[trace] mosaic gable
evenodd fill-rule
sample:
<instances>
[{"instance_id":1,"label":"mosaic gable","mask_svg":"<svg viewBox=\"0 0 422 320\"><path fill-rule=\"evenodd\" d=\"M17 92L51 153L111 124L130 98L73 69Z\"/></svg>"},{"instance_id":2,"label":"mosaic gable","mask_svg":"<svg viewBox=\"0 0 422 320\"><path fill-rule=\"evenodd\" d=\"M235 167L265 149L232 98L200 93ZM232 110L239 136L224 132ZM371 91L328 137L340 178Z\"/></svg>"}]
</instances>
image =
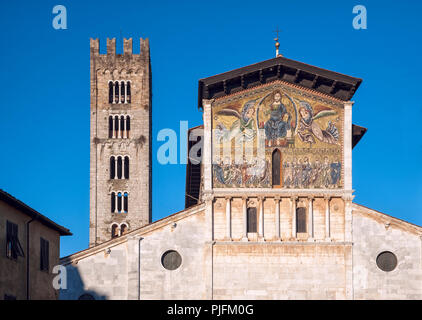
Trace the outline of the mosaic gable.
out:
<instances>
[{"instance_id":1,"label":"mosaic gable","mask_svg":"<svg viewBox=\"0 0 422 320\"><path fill-rule=\"evenodd\" d=\"M342 188L343 168L342 164L343 128L343 107L341 103L283 83L276 83L253 90L249 90L221 99L214 101L212 109L213 147L213 183L215 188L248 187L269 188L273 187L298 189L309 188Z\"/></svg>"}]
</instances>

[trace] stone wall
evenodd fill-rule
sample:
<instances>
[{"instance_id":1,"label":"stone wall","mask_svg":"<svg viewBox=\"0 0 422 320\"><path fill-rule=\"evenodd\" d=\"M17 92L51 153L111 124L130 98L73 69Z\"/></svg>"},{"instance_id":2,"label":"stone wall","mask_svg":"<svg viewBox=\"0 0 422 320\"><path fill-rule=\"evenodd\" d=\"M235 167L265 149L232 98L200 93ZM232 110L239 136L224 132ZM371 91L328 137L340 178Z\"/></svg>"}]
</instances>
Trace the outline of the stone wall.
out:
<instances>
[{"instance_id":1,"label":"stone wall","mask_svg":"<svg viewBox=\"0 0 422 320\"><path fill-rule=\"evenodd\" d=\"M358 205L354 205L353 216L353 266L354 299L422 299L422 291L421 228L404 222ZM379 254L385 251L390 251L396 255L398 262L396 269L390 272L383 271L377 266L376 259Z\"/></svg>"}]
</instances>

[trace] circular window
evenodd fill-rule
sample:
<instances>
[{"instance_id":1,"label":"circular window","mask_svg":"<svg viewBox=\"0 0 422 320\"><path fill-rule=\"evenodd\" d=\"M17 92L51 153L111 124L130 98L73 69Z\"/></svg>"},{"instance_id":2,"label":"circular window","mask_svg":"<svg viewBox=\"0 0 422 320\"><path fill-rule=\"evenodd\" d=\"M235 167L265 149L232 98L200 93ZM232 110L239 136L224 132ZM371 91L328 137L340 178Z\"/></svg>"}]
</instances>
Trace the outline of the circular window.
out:
<instances>
[{"instance_id":1,"label":"circular window","mask_svg":"<svg viewBox=\"0 0 422 320\"><path fill-rule=\"evenodd\" d=\"M180 267L180 266L182 262L182 258L178 252L173 250L169 250L164 253L161 258L161 262L164 268L168 270L175 270Z\"/></svg>"},{"instance_id":2,"label":"circular window","mask_svg":"<svg viewBox=\"0 0 422 320\"><path fill-rule=\"evenodd\" d=\"M392 271L396 268L397 264L397 258L392 252L386 251L379 254L376 260L377 266L382 270L386 272L388 272Z\"/></svg>"}]
</instances>

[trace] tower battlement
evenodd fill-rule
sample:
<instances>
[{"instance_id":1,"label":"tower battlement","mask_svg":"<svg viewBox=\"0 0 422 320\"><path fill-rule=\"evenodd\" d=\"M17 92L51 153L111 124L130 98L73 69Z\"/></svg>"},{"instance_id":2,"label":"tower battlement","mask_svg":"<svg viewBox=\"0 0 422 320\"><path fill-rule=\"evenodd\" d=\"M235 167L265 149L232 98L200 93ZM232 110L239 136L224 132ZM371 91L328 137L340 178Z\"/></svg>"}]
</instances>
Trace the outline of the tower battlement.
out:
<instances>
[{"instance_id":1,"label":"tower battlement","mask_svg":"<svg viewBox=\"0 0 422 320\"><path fill-rule=\"evenodd\" d=\"M133 39L131 38L127 39L123 37L123 54L116 54L116 38L106 38L107 46L106 44L107 49L105 54L100 54L100 40L97 38L90 38L90 46L91 56L125 56L129 55L134 56L149 56L150 49L149 44L149 38L140 38L140 54L133 54Z\"/></svg>"}]
</instances>

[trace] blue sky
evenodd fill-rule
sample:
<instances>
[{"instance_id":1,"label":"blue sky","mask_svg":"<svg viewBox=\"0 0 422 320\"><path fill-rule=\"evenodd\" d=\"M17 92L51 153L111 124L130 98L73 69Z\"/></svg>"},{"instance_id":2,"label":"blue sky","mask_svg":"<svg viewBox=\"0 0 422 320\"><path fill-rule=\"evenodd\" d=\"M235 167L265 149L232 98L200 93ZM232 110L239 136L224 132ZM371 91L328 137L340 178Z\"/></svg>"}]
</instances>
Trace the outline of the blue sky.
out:
<instances>
[{"instance_id":1,"label":"blue sky","mask_svg":"<svg viewBox=\"0 0 422 320\"><path fill-rule=\"evenodd\" d=\"M230 1L73 1L2 1L0 13L1 56L0 103L2 114L0 148L0 187L52 219L71 229L75 236L62 238L61 256L84 249L88 246L89 197L89 37L100 38L101 50L105 50L105 38L150 37L153 84L153 221L184 208L185 165L160 165L156 158L157 149L163 143L156 140L159 129L171 128L178 132L180 119L188 121L190 126L201 125L202 115L197 109L197 83L199 79L274 57L274 29L280 27L280 51L285 57L364 79L363 83L354 97L353 122L370 129L353 152L353 184L356 191L356 202L422 226L421 118L420 83L422 47L420 39L422 28L420 16L422 5L419 1ZM368 12L368 30L356 30L352 27L353 7L359 4L365 5ZM67 6L68 30L54 30L52 8L59 4Z\"/></svg>"}]
</instances>

